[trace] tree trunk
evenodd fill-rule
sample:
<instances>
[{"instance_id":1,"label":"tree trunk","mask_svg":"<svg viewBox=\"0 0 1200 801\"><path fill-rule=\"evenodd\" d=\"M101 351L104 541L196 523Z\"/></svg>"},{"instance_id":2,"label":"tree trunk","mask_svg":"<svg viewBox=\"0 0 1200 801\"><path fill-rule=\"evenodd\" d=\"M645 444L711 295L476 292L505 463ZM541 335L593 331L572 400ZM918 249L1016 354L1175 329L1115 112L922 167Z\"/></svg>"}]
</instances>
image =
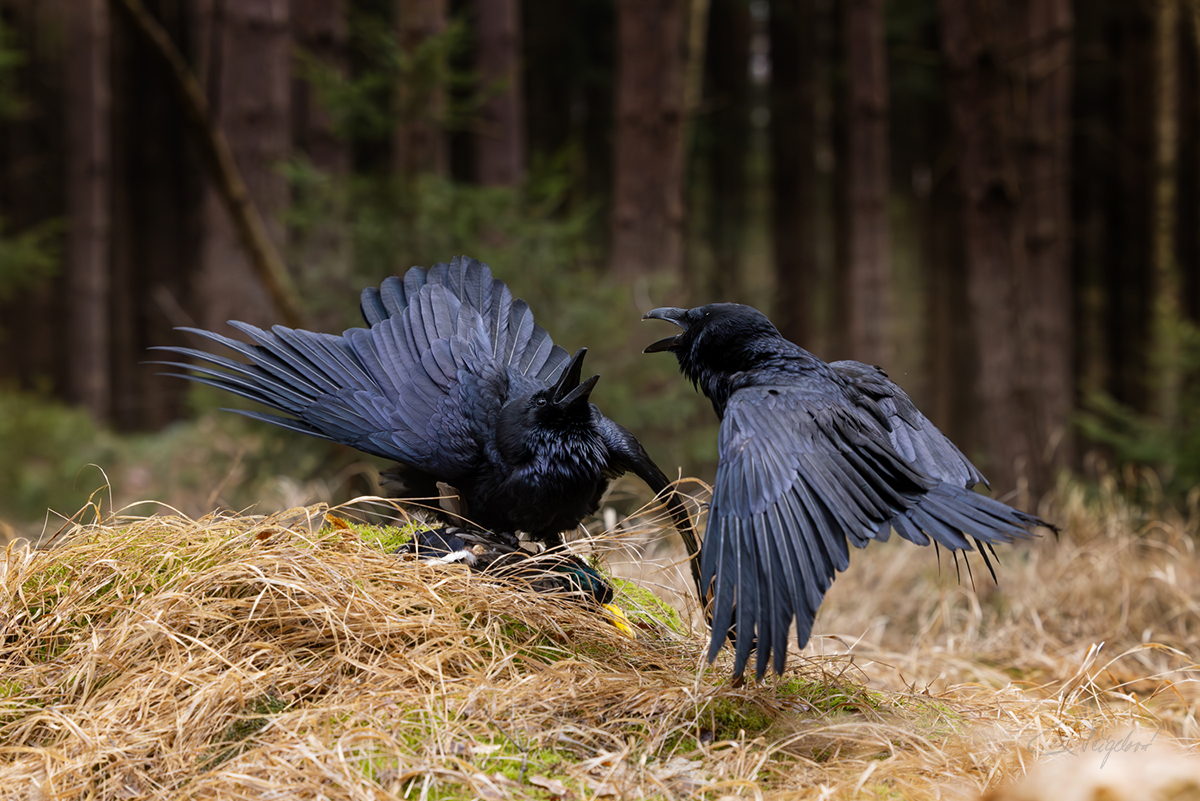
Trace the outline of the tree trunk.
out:
<instances>
[{"instance_id":1,"label":"tree trunk","mask_svg":"<svg viewBox=\"0 0 1200 801\"><path fill-rule=\"evenodd\" d=\"M848 102L846 111L847 161L845 173L847 180L847 241L846 284L848 351L852 358L886 367L891 361L891 277L887 204L889 191L887 74L883 24L882 0L850 0L844 9L845 43Z\"/></svg>"},{"instance_id":2,"label":"tree trunk","mask_svg":"<svg viewBox=\"0 0 1200 801\"><path fill-rule=\"evenodd\" d=\"M1155 47L1156 74L1154 216L1154 238L1152 254L1155 287L1152 362L1156 379L1153 388L1155 397L1154 410L1168 426L1174 426L1178 419L1178 404L1182 378L1180 370L1182 345L1179 330L1181 307L1179 296L1181 288L1175 257L1178 186L1178 113L1180 0L1157 0Z\"/></svg>"},{"instance_id":3,"label":"tree trunk","mask_svg":"<svg viewBox=\"0 0 1200 801\"><path fill-rule=\"evenodd\" d=\"M1117 44L1114 59L1118 65L1119 81L1112 131L1121 144L1117 154L1118 193L1106 218L1116 234L1105 282L1110 305L1106 316L1110 367L1110 390L1116 399L1143 411L1148 408L1148 363L1151 311L1150 271L1145 268L1152 245L1153 182L1146 178L1154 173L1154 94L1146 88L1154 85L1154 24L1148 9L1139 3L1119 3L1121 10L1113 27Z\"/></svg>"},{"instance_id":4,"label":"tree trunk","mask_svg":"<svg viewBox=\"0 0 1200 801\"><path fill-rule=\"evenodd\" d=\"M523 87L521 79L521 51L520 0L479 0L477 6L478 71L486 92L495 94L484 103L481 122L482 127L477 139L477 166L479 182L486 186L511 186L520 182L525 172L525 116Z\"/></svg>"},{"instance_id":5,"label":"tree trunk","mask_svg":"<svg viewBox=\"0 0 1200 801\"><path fill-rule=\"evenodd\" d=\"M332 117L309 82L296 77L292 83L292 127L294 142L315 166L324 173L339 177L348 175L351 163L350 147L334 130ZM347 16L346 0L291 0L291 32L296 48L345 76L349 71Z\"/></svg>"},{"instance_id":6,"label":"tree trunk","mask_svg":"<svg viewBox=\"0 0 1200 801\"><path fill-rule=\"evenodd\" d=\"M709 9L709 38L707 46L707 81L705 106L709 111L710 140L707 148L711 186L708 221L704 233L714 256L714 272L705 297L720 301L741 300L739 288L746 216L747 176L747 155L750 150L750 77L749 68L751 29L749 0L712 0Z\"/></svg>"},{"instance_id":7,"label":"tree trunk","mask_svg":"<svg viewBox=\"0 0 1200 801\"><path fill-rule=\"evenodd\" d=\"M290 152L290 88L291 40L289 33L289 9L287 0L212 0L201 22L208 101L217 126L223 131L253 201L261 213L271 240L282 251L286 236L281 217L289 201L287 181L277 168ZM198 319L204 327L221 331L227 320L237 319L265 326L279 321L271 298L256 274L217 191L211 188L206 193L204 217L206 227L197 292L201 304Z\"/></svg>"},{"instance_id":8,"label":"tree trunk","mask_svg":"<svg viewBox=\"0 0 1200 801\"><path fill-rule=\"evenodd\" d=\"M1064 463L1069 453L1065 445L1072 394L1069 275L1070 253L1067 189L1069 185L1070 36L1072 21L1068 0L1028 0L1015 8L990 0L942 0L943 46L949 71L953 125L960 155L958 169L962 193L969 291L979 350L981 416L994 487L1003 493L1026 487L1036 498L1052 486L1055 467Z\"/></svg>"},{"instance_id":9,"label":"tree trunk","mask_svg":"<svg viewBox=\"0 0 1200 801\"><path fill-rule=\"evenodd\" d=\"M1183 23L1180 27L1179 100L1180 104L1179 157L1179 223L1177 227L1177 270L1182 283L1180 298L1182 315L1194 325L1200 324L1200 0L1187 0L1183 12Z\"/></svg>"},{"instance_id":10,"label":"tree trunk","mask_svg":"<svg viewBox=\"0 0 1200 801\"><path fill-rule=\"evenodd\" d=\"M110 365L111 223L112 159L111 146L110 21L108 0L83 0L68 13L67 84L67 205L69 222L66 265L67 387L69 399L86 407L97 421L108 421L111 405Z\"/></svg>"},{"instance_id":11,"label":"tree trunk","mask_svg":"<svg viewBox=\"0 0 1200 801\"><path fill-rule=\"evenodd\" d=\"M615 145L615 165L611 259L613 274L623 279L663 272L680 274L683 261L683 158L684 0L618 0L618 55Z\"/></svg>"},{"instance_id":12,"label":"tree trunk","mask_svg":"<svg viewBox=\"0 0 1200 801\"><path fill-rule=\"evenodd\" d=\"M552 156L568 143L574 130L571 117L562 111L573 103L580 105L579 47L573 47L579 35L579 10L575 5L557 0L521 0L523 18L522 39L525 69L522 90L525 97L528 151L539 156Z\"/></svg>"},{"instance_id":13,"label":"tree trunk","mask_svg":"<svg viewBox=\"0 0 1200 801\"><path fill-rule=\"evenodd\" d=\"M0 153L4 158L4 172L0 174L0 213L6 224L6 231L20 231L64 215L69 181L67 116L73 114L63 68L62 32L66 27L63 10L36 0L6 0L3 9L6 23L24 45L25 63L14 70L14 90L25 104L21 114L0 124ZM68 394L67 332L55 322L61 319L64 282L61 278L28 289L0 306L0 317L7 332L21 332L20 347L0 347L0 376L16 378L23 389L41 388L49 384L61 397ZM17 341L9 333L9 342Z\"/></svg>"},{"instance_id":14,"label":"tree trunk","mask_svg":"<svg viewBox=\"0 0 1200 801\"><path fill-rule=\"evenodd\" d=\"M301 78L292 78L292 141L315 169L328 178L331 191L322 200L328 203L321 218L311 221L304 231L290 231L301 294L316 300L311 323L319 330L340 330L345 323L343 302L320 302L353 295L350 243L344 191L350 175L352 156L350 144L334 130L333 120L311 83ZM291 12L292 34L296 47L325 66L346 75L349 71L347 15L346 0L292 0Z\"/></svg>"},{"instance_id":15,"label":"tree trunk","mask_svg":"<svg viewBox=\"0 0 1200 801\"><path fill-rule=\"evenodd\" d=\"M409 74L402 76L398 92L400 119L395 140L395 168L400 175L410 177L420 173L449 174L450 158L449 147L442 119L445 112L444 87L437 83L441 78L430 74ZM429 38L445 33L448 17L448 0L396 0L396 11L400 43L406 55L411 59ZM440 72L433 64L429 72Z\"/></svg>"},{"instance_id":16,"label":"tree trunk","mask_svg":"<svg viewBox=\"0 0 1200 801\"><path fill-rule=\"evenodd\" d=\"M196 323L178 311L199 265L198 236L205 178L172 80L161 59L123 13L114 15L114 93L113 122L114 149L113 248L113 423L124 430L154 430L182 415L187 382L162 380L159 367L145 363L148 346L189 343L173 327ZM187 49L187 14L178 2L160 0L149 7L180 49Z\"/></svg>"},{"instance_id":17,"label":"tree trunk","mask_svg":"<svg viewBox=\"0 0 1200 801\"><path fill-rule=\"evenodd\" d=\"M771 229L777 297L772 318L786 338L809 347L814 330L812 312L817 283L816 243L815 92L816 68L814 26L816 15L814 0L771 0L768 27L771 67L769 138L771 161L771 187L773 206Z\"/></svg>"}]
</instances>

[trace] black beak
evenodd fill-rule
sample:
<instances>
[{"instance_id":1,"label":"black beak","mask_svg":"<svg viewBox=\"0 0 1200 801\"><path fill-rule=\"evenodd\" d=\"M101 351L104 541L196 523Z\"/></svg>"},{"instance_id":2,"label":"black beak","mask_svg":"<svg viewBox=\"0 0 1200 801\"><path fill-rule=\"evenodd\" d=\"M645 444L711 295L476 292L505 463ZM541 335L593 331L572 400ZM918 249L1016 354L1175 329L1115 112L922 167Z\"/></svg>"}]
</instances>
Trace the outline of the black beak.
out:
<instances>
[{"instance_id":1,"label":"black beak","mask_svg":"<svg viewBox=\"0 0 1200 801\"><path fill-rule=\"evenodd\" d=\"M551 398L556 405L565 408L578 401L587 399L598 380L598 375L592 377L581 383L580 379L586 348L581 348L572 358L564 370L558 382L552 387Z\"/></svg>"},{"instance_id":2,"label":"black beak","mask_svg":"<svg viewBox=\"0 0 1200 801\"><path fill-rule=\"evenodd\" d=\"M688 310L674 307L663 307L652 310L643 316L642 320L653 319L664 320L672 323L684 330L688 328L685 318ZM672 350L679 338L678 334L655 342L644 348L643 353L654 353Z\"/></svg>"}]
</instances>

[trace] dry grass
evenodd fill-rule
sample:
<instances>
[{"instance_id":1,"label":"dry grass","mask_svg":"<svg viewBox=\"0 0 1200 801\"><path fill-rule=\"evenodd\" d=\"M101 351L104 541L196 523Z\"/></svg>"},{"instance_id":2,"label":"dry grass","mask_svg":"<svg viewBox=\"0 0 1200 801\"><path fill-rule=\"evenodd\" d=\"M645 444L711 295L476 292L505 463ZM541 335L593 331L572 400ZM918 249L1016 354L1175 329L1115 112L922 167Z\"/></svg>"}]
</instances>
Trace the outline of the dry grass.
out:
<instances>
[{"instance_id":1,"label":"dry grass","mask_svg":"<svg viewBox=\"0 0 1200 801\"><path fill-rule=\"evenodd\" d=\"M702 637L643 622L634 640L619 633L597 609L576 599L541 596L449 566L430 566L390 556L352 530L319 527L323 509L296 510L271 517L142 518L75 526L49 551L9 547L0 571L0 796L23 798L590 798L594 797L971 798L1022 776L1044 756L1112 744L1105 733L1141 726L1126 744L1154 737L1157 748L1200 738L1196 661L1200 648L1200 570L1194 552L1196 519L1143 520L1113 499L1085 504L1080 490L1064 487L1054 517L1066 524L1062 538L1002 552L1002 587L976 572L977 591L957 583L944 555L940 574L930 551L892 543L862 552L833 589L818 622L820 637L783 679L732 689L724 656L713 670L701 666ZM678 584L679 571L666 551L640 564L655 585ZM616 538L624 553L636 552L637 531Z\"/></svg>"}]
</instances>

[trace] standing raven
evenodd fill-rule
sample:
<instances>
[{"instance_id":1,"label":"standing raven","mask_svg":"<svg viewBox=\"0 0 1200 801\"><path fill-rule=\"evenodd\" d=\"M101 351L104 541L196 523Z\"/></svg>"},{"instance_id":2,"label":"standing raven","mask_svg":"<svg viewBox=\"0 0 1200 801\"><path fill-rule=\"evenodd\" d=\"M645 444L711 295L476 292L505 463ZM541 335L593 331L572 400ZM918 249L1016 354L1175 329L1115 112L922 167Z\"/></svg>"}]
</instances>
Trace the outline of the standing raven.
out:
<instances>
[{"instance_id":1,"label":"standing raven","mask_svg":"<svg viewBox=\"0 0 1200 801\"><path fill-rule=\"evenodd\" d=\"M848 567L848 542L862 549L871 540L886 540L892 530L917 545L940 544L954 550L972 550L968 537L974 539L990 571L990 544L1032 536L1029 529L1049 524L969 489L984 478L962 453L916 409L906 394L881 369L850 360L828 364L783 338L766 316L744 304L720 303L690 309L658 308L642 318L665 320L679 326L683 332L648 345L644 352L674 352L683 373L709 398L720 421L718 466L701 558L701 587L712 587L712 635L708 657L712 662L732 629L735 633L735 677L742 676L752 648L757 648L756 676L762 679L773 651L775 672L784 672L788 630L795 620L799 647L807 644L818 608L836 573Z\"/></svg>"},{"instance_id":2,"label":"standing raven","mask_svg":"<svg viewBox=\"0 0 1200 801\"><path fill-rule=\"evenodd\" d=\"M481 262L460 257L427 270L416 267L363 292L361 308L369 328L352 328L340 336L275 326L268 332L242 322L229 323L257 343L249 345L206 330L181 329L225 346L249 359L245 362L182 346L161 348L214 366L166 362L193 372L180 376L226 390L282 412L233 411L299 432L338 442L397 463L384 475L399 498L439 496L439 481L454 487L465 504L464 514L474 523L503 536L522 531L549 545L595 510L609 482L629 470L660 494L669 488L667 478L631 433L605 416L588 400L599 376L580 381L585 348L570 356L534 321L531 311ZM672 490L666 499L682 537L693 538L687 509Z\"/></svg>"}]
</instances>

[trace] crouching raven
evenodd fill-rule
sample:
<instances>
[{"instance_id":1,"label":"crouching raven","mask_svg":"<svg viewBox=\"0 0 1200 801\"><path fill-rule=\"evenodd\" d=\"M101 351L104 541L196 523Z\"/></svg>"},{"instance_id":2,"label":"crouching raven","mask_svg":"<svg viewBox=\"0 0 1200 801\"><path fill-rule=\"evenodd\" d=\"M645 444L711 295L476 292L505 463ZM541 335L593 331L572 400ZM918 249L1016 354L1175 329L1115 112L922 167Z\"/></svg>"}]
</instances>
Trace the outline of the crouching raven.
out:
<instances>
[{"instance_id":1,"label":"crouching raven","mask_svg":"<svg viewBox=\"0 0 1200 801\"><path fill-rule=\"evenodd\" d=\"M427 270L416 267L363 292L361 308L369 328L353 328L339 336L275 326L268 332L242 322L229 323L255 342L250 345L206 330L182 329L232 349L248 362L183 347L159 348L208 364L165 363L191 371L182 377L208 384L271 407L282 414L236 410L242 414L299 432L338 442L396 463L384 476L399 497L435 497L442 482L454 488L464 502L463 515L479 526L503 536L522 531L549 545L595 510L610 480L631 471L664 498L682 537L693 538L689 514L665 476L630 432L606 417L588 400L599 376L580 381L585 348L570 357L534 320L530 308L478 261L460 257Z\"/></svg>"},{"instance_id":2,"label":"crouching raven","mask_svg":"<svg viewBox=\"0 0 1200 801\"><path fill-rule=\"evenodd\" d=\"M690 309L658 308L644 316L676 324L683 332L650 344L644 352L673 352L683 373L709 398L720 421L718 467L701 558L701 588L712 588L712 632L708 658L713 661L731 630L736 631L734 676L741 677L753 648L757 649L756 676L763 678L772 652L775 672L784 672L789 627L795 621L799 647L807 644L818 608L836 573L848 568L848 542L862 549L871 540L887 540L891 530L919 546L933 542L955 550L972 550L968 538L974 539L990 571L990 544L1032 536L1030 530L1048 523L969 489L984 478L962 453L916 409L906 394L878 368L849 360L828 364L783 338L766 316L744 304L718 303Z\"/></svg>"}]
</instances>

